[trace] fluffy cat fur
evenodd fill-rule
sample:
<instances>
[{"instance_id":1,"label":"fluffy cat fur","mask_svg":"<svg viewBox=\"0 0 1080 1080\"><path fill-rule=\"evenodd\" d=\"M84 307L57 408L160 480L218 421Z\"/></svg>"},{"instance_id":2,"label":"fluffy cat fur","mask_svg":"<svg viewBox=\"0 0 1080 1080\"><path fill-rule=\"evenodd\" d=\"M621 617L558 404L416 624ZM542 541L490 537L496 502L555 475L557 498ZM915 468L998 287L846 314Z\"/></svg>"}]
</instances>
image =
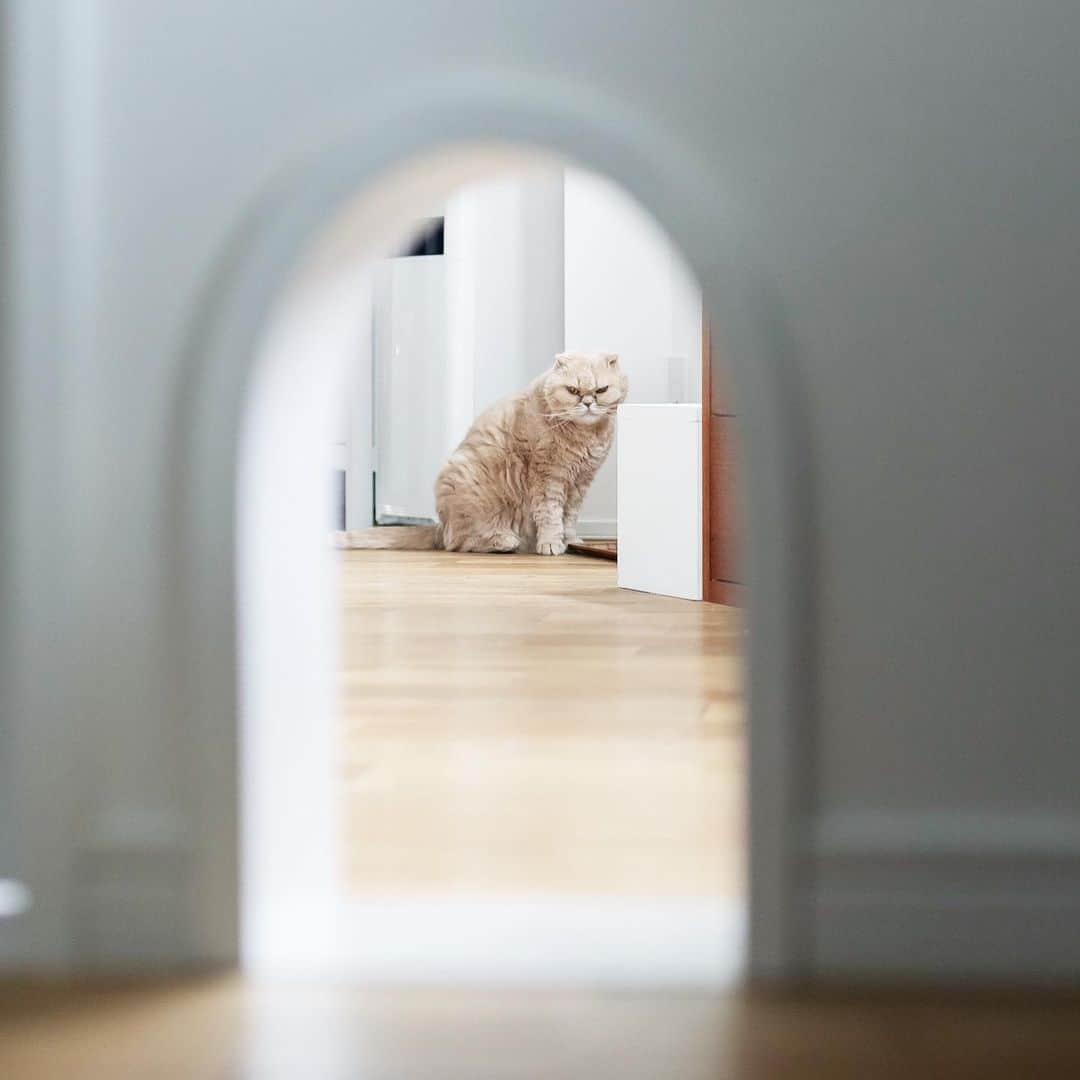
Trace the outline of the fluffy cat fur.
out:
<instances>
[{"instance_id":1,"label":"fluffy cat fur","mask_svg":"<svg viewBox=\"0 0 1080 1080\"><path fill-rule=\"evenodd\" d=\"M627 395L628 382L614 353L564 353L556 356L553 366L521 392L490 407L479 416L439 474L436 484L437 525L390 527L335 533L335 543L345 548L441 549L468 552L534 551L542 555L560 555L577 539L576 524L581 503L596 473L607 457L614 439L616 411Z\"/></svg>"}]
</instances>

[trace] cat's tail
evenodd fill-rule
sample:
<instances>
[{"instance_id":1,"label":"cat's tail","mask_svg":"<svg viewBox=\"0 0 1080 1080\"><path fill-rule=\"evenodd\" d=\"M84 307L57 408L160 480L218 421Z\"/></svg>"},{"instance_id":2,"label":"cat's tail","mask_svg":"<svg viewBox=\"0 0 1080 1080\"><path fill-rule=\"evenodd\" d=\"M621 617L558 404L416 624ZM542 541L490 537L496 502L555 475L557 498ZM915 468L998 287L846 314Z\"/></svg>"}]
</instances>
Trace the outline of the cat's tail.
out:
<instances>
[{"instance_id":1,"label":"cat's tail","mask_svg":"<svg viewBox=\"0 0 1080 1080\"><path fill-rule=\"evenodd\" d=\"M440 527L436 525L419 525L415 526L382 526L359 530L336 531L331 535L332 546L340 549L421 550L435 550L440 548Z\"/></svg>"}]
</instances>

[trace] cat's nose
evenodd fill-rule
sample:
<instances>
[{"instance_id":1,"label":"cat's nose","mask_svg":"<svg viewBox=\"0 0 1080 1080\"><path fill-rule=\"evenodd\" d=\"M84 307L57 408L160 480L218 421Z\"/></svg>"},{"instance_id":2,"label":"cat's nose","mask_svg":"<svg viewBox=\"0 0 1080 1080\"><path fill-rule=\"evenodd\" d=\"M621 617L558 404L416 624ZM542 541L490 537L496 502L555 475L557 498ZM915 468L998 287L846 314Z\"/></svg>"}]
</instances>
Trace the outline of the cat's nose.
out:
<instances>
[{"instance_id":1,"label":"cat's nose","mask_svg":"<svg viewBox=\"0 0 1080 1080\"><path fill-rule=\"evenodd\" d=\"M587 405L591 404L594 400L594 395L586 395L581 399L583 403Z\"/></svg>"}]
</instances>

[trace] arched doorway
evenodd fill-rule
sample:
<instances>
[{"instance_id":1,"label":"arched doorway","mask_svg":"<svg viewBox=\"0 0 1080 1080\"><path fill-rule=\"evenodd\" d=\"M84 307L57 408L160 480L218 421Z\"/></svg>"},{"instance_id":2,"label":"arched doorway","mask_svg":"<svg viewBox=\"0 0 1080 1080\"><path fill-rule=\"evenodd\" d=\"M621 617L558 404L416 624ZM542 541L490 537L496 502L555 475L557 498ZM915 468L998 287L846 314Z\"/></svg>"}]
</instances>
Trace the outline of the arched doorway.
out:
<instances>
[{"instance_id":1,"label":"arched doorway","mask_svg":"<svg viewBox=\"0 0 1080 1080\"><path fill-rule=\"evenodd\" d=\"M575 158L623 184L665 225L700 277L717 347L730 359L745 432L750 638L750 863L751 973L793 973L801 955L792 820L796 797L793 733L804 729L808 582L798 571L808 529L808 499L797 487L800 436L795 393L778 361L778 344L765 333L768 297L758 288L745 244L746 227L718 202L719 181L711 169L657 131L643 130L609 102L562 107L545 88L530 88L511 98L487 86L438 87L384 118L384 122L301 169L243 230L223 260L221 279L208 283L204 323L192 344L191 376L177 409L176 561L185 587L176 630L188 674L182 693L198 734L199 809L207 821L236 820L236 693L238 664L235 567L223 554L235 550L236 475L222 464L235 461L260 340L298 265L324 262L333 245L348 244L357 261L373 256L407 225L416 200L442 193L498 160L508 142L543 146ZM206 830L193 856L199 897L194 926L203 953L232 955L238 945L239 831ZM314 580L311 596L325 599L325 586ZM306 734L317 746L319 726Z\"/></svg>"}]
</instances>

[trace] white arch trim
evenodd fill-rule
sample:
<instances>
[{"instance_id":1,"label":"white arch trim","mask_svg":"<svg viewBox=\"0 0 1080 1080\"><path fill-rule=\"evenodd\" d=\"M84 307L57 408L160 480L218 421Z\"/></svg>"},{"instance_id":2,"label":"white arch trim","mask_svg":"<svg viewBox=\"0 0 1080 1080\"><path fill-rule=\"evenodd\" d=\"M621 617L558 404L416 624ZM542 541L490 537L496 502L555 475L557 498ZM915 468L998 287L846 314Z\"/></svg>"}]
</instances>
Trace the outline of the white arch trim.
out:
<instances>
[{"instance_id":1,"label":"white arch trim","mask_svg":"<svg viewBox=\"0 0 1080 1080\"><path fill-rule=\"evenodd\" d=\"M764 977L797 975L805 963L809 894L797 875L809 783L804 745L811 730L812 494L805 485L806 439L782 316L753 261L753 225L723 200L723 163L703 161L667 133L609 101L550 85L476 77L426 85L404 98L366 106L375 120L294 167L271 192L256 197L206 286L177 400L170 504L176 508L171 608L175 615L176 654L183 668L178 695L189 737L193 828L192 951L208 959L229 960L239 949L240 844L239 813L236 461L268 326L301 267L316 268L344 243L358 259L376 256L409 224L411 206L440 196L505 155L505 143L537 147L574 159L624 185L667 229L700 279L716 337L730 366L739 407L745 474L750 681L750 974Z\"/></svg>"}]
</instances>

